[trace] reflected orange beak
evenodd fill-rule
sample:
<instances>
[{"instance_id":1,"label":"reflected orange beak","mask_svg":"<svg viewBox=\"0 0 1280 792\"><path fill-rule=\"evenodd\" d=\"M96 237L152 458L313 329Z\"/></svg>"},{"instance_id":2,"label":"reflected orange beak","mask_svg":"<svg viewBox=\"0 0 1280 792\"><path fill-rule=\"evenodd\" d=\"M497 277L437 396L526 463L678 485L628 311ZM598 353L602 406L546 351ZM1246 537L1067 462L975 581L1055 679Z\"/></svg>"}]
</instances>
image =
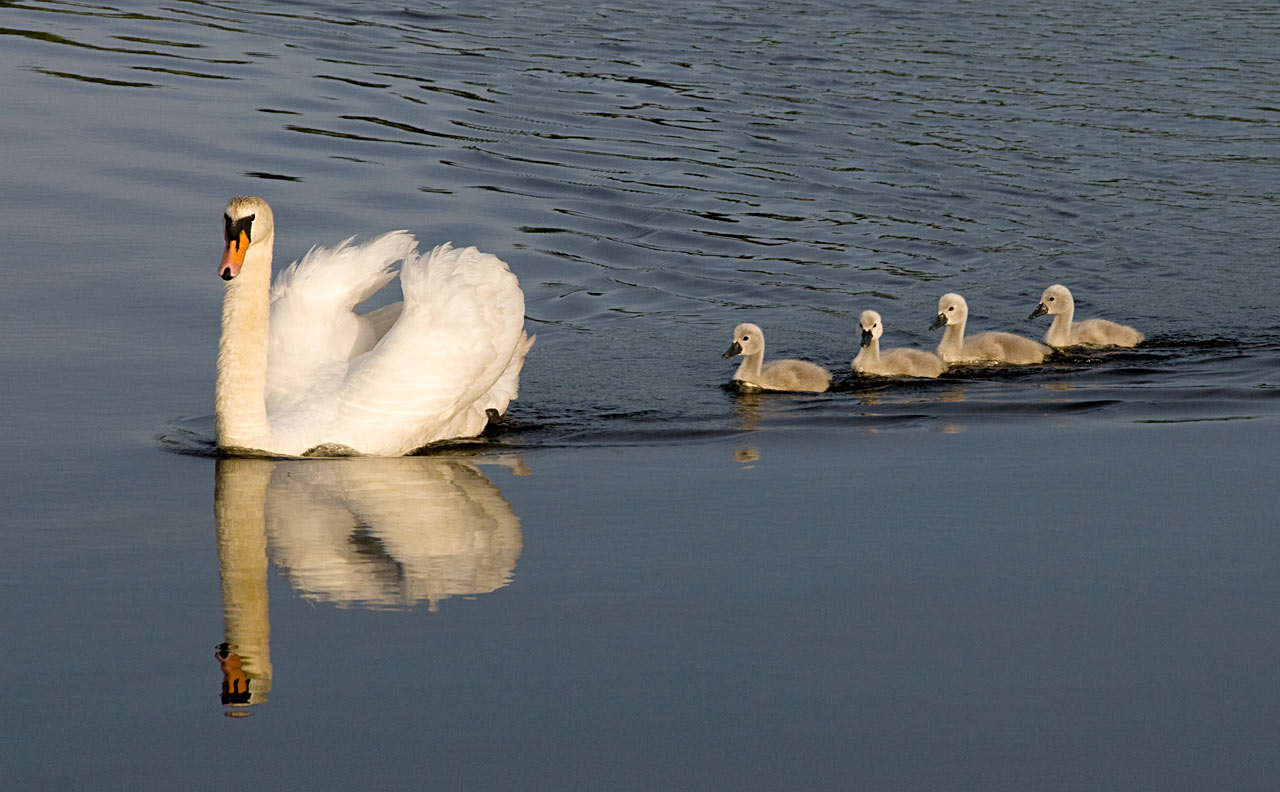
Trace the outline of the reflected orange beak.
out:
<instances>
[{"instance_id":1,"label":"reflected orange beak","mask_svg":"<svg viewBox=\"0 0 1280 792\"><path fill-rule=\"evenodd\" d=\"M218 270L220 277L224 280L230 280L238 275L241 269L249 242L248 234L241 230L237 237L227 240Z\"/></svg>"},{"instance_id":2,"label":"reflected orange beak","mask_svg":"<svg viewBox=\"0 0 1280 792\"><path fill-rule=\"evenodd\" d=\"M241 659L235 652L231 651L228 644L224 643L220 645L215 655L220 665L223 675L223 680L221 686L221 697L223 705L247 704L251 702L250 679L243 669Z\"/></svg>"}]
</instances>

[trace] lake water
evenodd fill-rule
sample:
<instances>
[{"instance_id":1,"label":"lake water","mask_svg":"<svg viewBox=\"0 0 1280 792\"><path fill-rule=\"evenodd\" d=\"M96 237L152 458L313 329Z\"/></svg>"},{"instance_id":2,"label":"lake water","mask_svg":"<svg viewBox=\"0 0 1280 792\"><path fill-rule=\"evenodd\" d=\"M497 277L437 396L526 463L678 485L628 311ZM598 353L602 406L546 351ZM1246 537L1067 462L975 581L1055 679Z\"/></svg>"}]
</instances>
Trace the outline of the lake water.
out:
<instances>
[{"instance_id":1,"label":"lake water","mask_svg":"<svg viewBox=\"0 0 1280 792\"><path fill-rule=\"evenodd\" d=\"M0 205L4 219L0 410L6 733L0 763L7 788L548 789L1274 789L1280 781L1280 535L1275 531L1280 443L1280 201L1280 11L1262 3L836 3L488 3L100 3L0 1ZM207 450L222 283L215 274L227 197L259 193L275 206L279 265L345 237L407 227L424 243L474 244L507 260L522 282L535 344L510 415L489 437L403 460L216 460ZM1048 320L1025 321L1052 282L1073 287L1080 317L1107 316L1146 331L1141 348L1060 355L1041 367L956 371L935 382L856 382L848 372L862 309L884 315L887 344L929 347L937 297L955 290L970 300L970 327L1043 335ZM771 355L812 358L838 372L837 388L819 396L734 394L722 352L743 320L765 327Z\"/></svg>"}]
</instances>

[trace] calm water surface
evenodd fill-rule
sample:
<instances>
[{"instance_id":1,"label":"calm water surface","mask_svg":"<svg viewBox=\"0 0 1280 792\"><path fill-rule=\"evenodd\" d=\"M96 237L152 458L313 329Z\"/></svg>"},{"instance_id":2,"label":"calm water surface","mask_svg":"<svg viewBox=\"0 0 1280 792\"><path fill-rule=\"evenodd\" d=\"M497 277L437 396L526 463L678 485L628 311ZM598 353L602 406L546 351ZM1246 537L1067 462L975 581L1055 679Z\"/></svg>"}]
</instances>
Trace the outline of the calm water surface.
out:
<instances>
[{"instance_id":1,"label":"calm water surface","mask_svg":"<svg viewBox=\"0 0 1280 792\"><path fill-rule=\"evenodd\" d=\"M1276 752L1280 542L1273 529L1280 426L1277 186L1280 182L1280 11L1248 3L737 3L635 4L177 3L119 5L0 1L5 289L0 290L0 418L7 701L2 773L15 788L404 787L570 789L1273 789L1280 777ZM473 243L506 259L521 279L536 343L509 418L487 439L404 460L218 460L206 455L221 285L215 274L223 203L234 193L261 193L276 208L280 265L346 236L408 227L424 242ZM1072 287L1081 317L1101 315L1141 327L1150 339L1136 350L1062 354L1041 367L955 371L935 383L857 382L847 373L862 309L884 315L887 345L934 346L928 327L942 292L968 297L972 328L1043 334L1025 318L1051 282ZM739 321L763 325L772 355L808 357L840 372L836 390L819 396L736 395L723 387L735 368L719 356Z\"/></svg>"}]
</instances>

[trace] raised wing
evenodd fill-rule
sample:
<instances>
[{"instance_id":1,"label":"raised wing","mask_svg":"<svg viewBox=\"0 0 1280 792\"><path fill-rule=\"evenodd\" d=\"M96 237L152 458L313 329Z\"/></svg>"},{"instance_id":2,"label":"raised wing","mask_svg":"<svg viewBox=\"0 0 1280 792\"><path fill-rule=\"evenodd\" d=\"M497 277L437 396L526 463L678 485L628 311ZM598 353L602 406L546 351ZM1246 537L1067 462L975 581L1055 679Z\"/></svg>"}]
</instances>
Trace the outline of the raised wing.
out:
<instances>
[{"instance_id":1,"label":"raised wing","mask_svg":"<svg viewBox=\"0 0 1280 792\"><path fill-rule=\"evenodd\" d=\"M406 232L397 230L362 244L354 244L351 237L331 249L316 247L277 275L271 294L270 336L266 393L269 412L291 411L312 398L318 385L328 390L345 372L348 361L371 350L385 331L376 321L357 315L353 308L380 290L396 276L394 265L415 253L417 240Z\"/></svg>"},{"instance_id":2,"label":"raised wing","mask_svg":"<svg viewBox=\"0 0 1280 792\"><path fill-rule=\"evenodd\" d=\"M370 352L353 359L339 393L334 442L349 443L366 454L401 454L435 440L478 434L486 424L485 410L496 401L489 395L505 372L511 371L517 351L528 343L523 331L524 299L516 278L501 259L471 247L456 250L446 242L426 255L410 255L402 268L401 279L405 299L402 316ZM514 393L514 381L505 388Z\"/></svg>"}]
</instances>

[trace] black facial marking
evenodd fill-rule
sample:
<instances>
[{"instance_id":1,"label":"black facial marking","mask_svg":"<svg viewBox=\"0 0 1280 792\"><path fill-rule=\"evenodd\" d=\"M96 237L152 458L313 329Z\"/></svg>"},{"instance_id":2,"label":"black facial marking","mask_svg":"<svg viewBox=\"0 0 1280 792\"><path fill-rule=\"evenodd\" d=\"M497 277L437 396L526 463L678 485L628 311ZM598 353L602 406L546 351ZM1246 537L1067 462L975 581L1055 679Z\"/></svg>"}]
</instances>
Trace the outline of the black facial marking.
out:
<instances>
[{"instance_id":1,"label":"black facial marking","mask_svg":"<svg viewBox=\"0 0 1280 792\"><path fill-rule=\"evenodd\" d=\"M243 233L246 240L246 244L252 240L252 223L256 216L252 214L233 221L229 215L224 215L224 238L229 243L235 242L236 250L239 251L240 238L240 234Z\"/></svg>"}]
</instances>

